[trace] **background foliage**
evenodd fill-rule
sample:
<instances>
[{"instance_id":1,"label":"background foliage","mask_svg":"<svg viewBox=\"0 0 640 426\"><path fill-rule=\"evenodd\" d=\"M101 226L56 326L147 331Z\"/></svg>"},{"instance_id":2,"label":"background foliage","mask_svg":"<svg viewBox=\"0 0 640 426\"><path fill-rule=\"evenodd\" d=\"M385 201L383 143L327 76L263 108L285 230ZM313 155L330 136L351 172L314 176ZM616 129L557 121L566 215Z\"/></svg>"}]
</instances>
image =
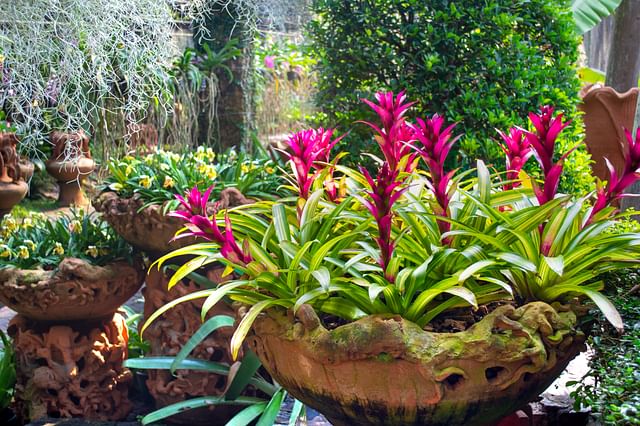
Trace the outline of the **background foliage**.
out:
<instances>
[{"instance_id":1,"label":"background foliage","mask_svg":"<svg viewBox=\"0 0 640 426\"><path fill-rule=\"evenodd\" d=\"M499 0L483 1L472 0L456 1L380 0L369 2L350 0L316 0L313 5L317 18L308 27L319 62L319 84L318 103L328 116L329 125L338 125L342 131L353 130L344 142L352 153L370 151L363 126L352 127L354 121L371 118L360 99L380 89L407 90L409 98L418 99L421 106L418 115L439 113L451 121L460 122L457 130L463 132L459 154L454 162L469 167L477 156L490 163L502 164L502 155L493 141L497 136L494 128L505 129L512 125L525 125L527 113L536 110L541 104L550 104L575 119L579 83L574 65L577 58L578 39L573 18L566 1L532 0L503 1ZM589 178L583 179L589 159L583 150L572 155L578 170L573 171L569 165L567 183L581 187L590 187ZM577 126L573 135L562 142L564 151L578 140L582 126Z\"/></svg>"}]
</instances>

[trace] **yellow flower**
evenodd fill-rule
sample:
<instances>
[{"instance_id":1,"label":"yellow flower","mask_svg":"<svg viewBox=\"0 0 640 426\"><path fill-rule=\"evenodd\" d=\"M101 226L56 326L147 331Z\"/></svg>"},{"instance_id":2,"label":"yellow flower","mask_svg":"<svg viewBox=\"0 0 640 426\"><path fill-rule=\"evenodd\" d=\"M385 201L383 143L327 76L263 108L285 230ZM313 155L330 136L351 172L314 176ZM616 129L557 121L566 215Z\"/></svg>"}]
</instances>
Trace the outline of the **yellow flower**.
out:
<instances>
[{"instance_id":1,"label":"yellow flower","mask_svg":"<svg viewBox=\"0 0 640 426\"><path fill-rule=\"evenodd\" d=\"M154 158L153 154L149 154L145 157L144 162L149 165L153 163Z\"/></svg>"},{"instance_id":2,"label":"yellow flower","mask_svg":"<svg viewBox=\"0 0 640 426\"><path fill-rule=\"evenodd\" d=\"M270 166L266 166L265 169L265 171L269 174L273 174L275 173L275 169L274 168Z\"/></svg>"},{"instance_id":3,"label":"yellow flower","mask_svg":"<svg viewBox=\"0 0 640 426\"><path fill-rule=\"evenodd\" d=\"M77 220L74 220L69 223L69 230L71 233L75 233L78 234L82 232L82 226L81 222Z\"/></svg>"},{"instance_id":4,"label":"yellow flower","mask_svg":"<svg viewBox=\"0 0 640 426\"><path fill-rule=\"evenodd\" d=\"M4 62L5 56L1 54L0 55L0 64Z\"/></svg>"},{"instance_id":5,"label":"yellow flower","mask_svg":"<svg viewBox=\"0 0 640 426\"><path fill-rule=\"evenodd\" d=\"M65 251L61 243L57 242L56 241L53 251L54 254L59 256L63 255Z\"/></svg>"},{"instance_id":6,"label":"yellow flower","mask_svg":"<svg viewBox=\"0 0 640 426\"><path fill-rule=\"evenodd\" d=\"M25 245L30 249L28 250L34 251L36 248L36 244L31 240L28 239L24 241Z\"/></svg>"},{"instance_id":7,"label":"yellow flower","mask_svg":"<svg viewBox=\"0 0 640 426\"><path fill-rule=\"evenodd\" d=\"M10 248L7 245L3 244L1 245L0 246L0 258L8 258L11 256L11 252Z\"/></svg>"},{"instance_id":8,"label":"yellow flower","mask_svg":"<svg viewBox=\"0 0 640 426\"><path fill-rule=\"evenodd\" d=\"M29 251L27 247L23 245L22 245L18 247L18 254L17 252L18 257L24 259L28 259L30 256Z\"/></svg>"},{"instance_id":9,"label":"yellow flower","mask_svg":"<svg viewBox=\"0 0 640 426\"><path fill-rule=\"evenodd\" d=\"M125 169L125 175L126 177L130 176L133 171L134 170L132 165L127 165Z\"/></svg>"},{"instance_id":10,"label":"yellow flower","mask_svg":"<svg viewBox=\"0 0 640 426\"><path fill-rule=\"evenodd\" d=\"M246 174L247 173L251 170L250 169L249 165L245 164L242 164L241 166L241 170L242 174Z\"/></svg>"},{"instance_id":11,"label":"yellow flower","mask_svg":"<svg viewBox=\"0 0 640 426\"><path fill-rule=\"evenodd\" d=\"M152 183L152 178L148 176L144 176L139 180L139 184L143 187L146 188L150 188Z\"/></svg>"},{"instance_id":12,"label":"yellow flower","mask_svg":"<svg viewBox=\"0 0 640 426\"><path fill-rule=\"evenodd\" d=\"M217 176L217 172L215 168L215 166L211 165L201 164L198 169L199 173L203 174L204 175L210 180L215 180Z\"/></svg>"},{"instance_id":13,"label":"yellow flower","mask_svg":"<svg viewBox=\"0 0 640 426\"><path fill-rule=\"evenodd\" d=\"M165 176L164 182L163 184L163 188L172 188L174 187L174 183L173 179L169 176Z\"/></svg>"},{"instance_id":14,"label":"yellow flower","mask_svg":"<svg viewBox=\"0 0 640 426\"><path fill-rule=\"evenodd\" d=\"M135 158L134 157L130 155L126 155L123 159L124 161L129 162L134 162L135 160Z\"/></svg>"},{"instance_id":15,"label":"yellow flower","mask_svg":"<svg viewBox=\"0 0 640 426\"><path fill-rule=\"evenodd\" d=\"M17 229L17 223L13 217L9 215L8 214L5 218L4 223L4 228L5 226L8 232L12 232Z\"/></svg>"},{"instance_id":16,"label":"yellow flower","mask_svg":"<svg viewBox=\"0 0 640 426\"><path fill-rule=\"evenodd\" d=\"M109 186L110 189L117 192L121 191L124 188L122 184L116 182L110 185Z\"/></svg>"},{"instance_id":17,"label":"yellow flower","mask_svg":"<svg viewBox=\"0 0 640 426\"><path fill-rule=\"evenodd\" d=\"M32 227L33 227L33 222L31 218L29 217L27 217L23 219L22 224L22 228L24 229L28 229Z\"/></svg>"},{"instance_id":18,"label":"yellow flower","mask_svg":"<svg viewBox=\"0 0 640 426\"><path fill-rule=\"evenodd\" d=\"M85 252L85 254L89 255L95 258L97 258L99 254L99 251L97 247L92 245L90 246L88 246L88 248Z\"/></svg>"},{"instance_id":19,"label":"yellow flower","mask_svg":"<svg viewBox=\"0 0 640 426\"><path fill-rule=\"evenodd\" d=\"M161 163L159 167L160 169L164 171L168 171L170 168L170 166L169 165L165 163Z\"/></svg>"}]
</instances>

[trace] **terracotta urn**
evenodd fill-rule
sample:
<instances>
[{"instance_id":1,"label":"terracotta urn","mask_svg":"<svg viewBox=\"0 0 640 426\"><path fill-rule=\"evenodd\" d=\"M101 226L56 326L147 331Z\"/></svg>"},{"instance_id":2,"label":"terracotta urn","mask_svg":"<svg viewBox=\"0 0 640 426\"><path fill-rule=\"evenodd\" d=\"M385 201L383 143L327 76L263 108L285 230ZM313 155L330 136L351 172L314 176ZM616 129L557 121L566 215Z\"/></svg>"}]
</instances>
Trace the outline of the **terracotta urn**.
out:
<instances>
[{"instance_id":1,"label":"terracotta urn","mask_svg":"<svg viewBox=\"0 0 640 426\"><path fill-rule=\"evenodd\" d=\"M28 185L22 180L20 180L19 157L16 151L17 140L13 134L5 133L0 133L0 219L11 211L11 209L25 197L28 191Z\"/></svg>"},{"instance_id":2,"label":"terracotta urn","mask_svg":"<svg viewBox=\"0 0 640 426\"><path fill-rule=\"evenodd\" d=\"M172 241L175 235L184 225L184 221L164 214L165 205L150 205L143 208L144 202L136 195L131 198L121 198L114 192L104 192L94 203L96 210L102 213L103 218L109 223L120 236L136 248L156 255L160 255L198 242L195 238L184 238ZM212 214L216 205L220 208L226 208L251 203L235 188L226 188L221 193L219 199L216 203L211 202L208 206L208 214Z\"/></svg>"},{"instance_id":3,"label":"terracotta urn","mask_svg":"<svg viewBox=\"0 0 640 426\"><path fill-rule=\"evenodd\" d=\"M283 311L271 310L257 319L248 342L272 377L296 398L325 415L332 425L488 425L511 413L543 392L563 370L571 359L584 348L584 335L575 329L577 318L570 307L534 302L518 308L508 305L500 306L465 331L450 333L429 332L398 316L372 315L328 331L310 306L303 306L294 316Z\"/></svg>"},{"instance_id":4,"label":"terracotta urn","mask_svg":"<svg viewBox=\"0 0 640 426\"><path fill-rule=\"evenodd\" d=\"M9 267L0 270L0 301L26 318L39 321L57 321L66 322L78 320L99 319L109 317L141 287L144 280L144 268L140 265L131 265L123 260L104 266L92 265L84 260L76 258L65 258L55 270L23 270Z\"/></svg>"},{"instance_id":5,"label":"terracotta urn","mask_svg":"<svg viewBox=\"0 0 640 426\"><path fill-rule=\"evenodd\" d=\"M639 88L634 88L624 93L618 93L614 88L597 85L587 85L580 91L581 103L578 107L584 112L585 136L587 148L596 164L592 164L593 173L602 180L609 180L605 159L609 159L619 174L625 164L623 155L627 147L623 127L630 130L633 128Z\"/></svg>"},{"instance_id":6,"label":"terracotta urn","mask_svg":"<svg viewBox=\"0 0 640 426\"><path fill-rule=\"evenodd\" d=\"M58 203L62 206L68 206L72 205L81 206L86 206L88 202L81 188L81 184L88 174L94 170L95 164L91 157L89 149L89 138L83 130L73 133L67 133L56 131L52 132L50 139L53 146L53 152L51 157L46 163L46 169L49 174L55 178L58 183L60 190L58 199Z\"/></svg>"}]
</instances>

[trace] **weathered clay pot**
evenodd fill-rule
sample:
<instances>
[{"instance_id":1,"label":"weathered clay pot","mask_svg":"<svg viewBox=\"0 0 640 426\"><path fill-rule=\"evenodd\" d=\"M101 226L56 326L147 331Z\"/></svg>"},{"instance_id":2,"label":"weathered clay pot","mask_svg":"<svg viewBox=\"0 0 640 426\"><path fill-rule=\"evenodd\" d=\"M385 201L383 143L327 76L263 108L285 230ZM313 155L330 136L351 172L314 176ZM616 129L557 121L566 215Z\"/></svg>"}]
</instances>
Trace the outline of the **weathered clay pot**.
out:
<instances>
[{"instance_id":1,"label":"weathered clay pot","mask_svg":"<svg viewBox=\"0 0 640 426\"><path fill-rule=\"evenodd\" d=\"M584 335L575 329L576 315L566 307L554 308L542 302L534 302L516 309L512 306L500 306L466 331L455 333L426 332L413 323L396 316L373 315L329 331L325 329L311 307L305 306L299 310L295 320L281 311L270 311L255 322L249 344L259 357L269 374L296 398L321 412L335 425L480 425L489 424L514 411L546 389L583 347Z\"/></svg>"},{"instance_id":2,"label":"weathered clay pot","mask_svg":"<svg viewBox=\"0 0 640 426\"><path fill-rule=\"evenodd\" d=\"M628 150L623 128L631 130L634 124L636 105L639 89L635 87L624 93L618 93L614 88L595 85L587 85L580 91L581 103L578 107L584 112L585 136L587 148L595 162L592 166L593 171L596 176L603 180L609 180L608 171L604 158L608 158L619 174L624 166L624 152Z\"/></svg>"},{"instance_id":3,"label":"weathered clay pot","mask_svg":"<svg viewBox=\"0 0 640 426\"><path fill-rule=\"evenodd\" d=\"M89 137L82 131L74 133L66 133L53 131L50 138L53 145L53 152L52 156L46 163L46 169L48 173L56 179L60 189L58 200L59 205L64 206L76 205L77 206L84 206L88 204L81 187L81 183L86 177L90 173L94 170L95 164L91 157L89 149ZM70 157L76 159L70 160L65 160Z\"/></svg>"},{"instance_id":4,"label":"weathered clay pot","mask_svg":"<svg viewBox=\"0 0 640 426\"><path fill-rule=\"evenodd\" d=\"M0 219L11 211L11 209L23 199L28 191L28 186L25 182L20 180L18 156L16 150L17 139L14 134L8 133L0 133Z\"/></svg>"},{"instance_id":5,"label":"weathered clay pot","mask_svg":"<svg viewBox=\"0 0 640 426\"><path fill-rule=\"evenodd\" d=\"M128 262L120 261L103 267L92 265L82 259L72 258L64 258L56 270L50 271L40 270L24 270L13 268L0 269L0 301L14 310L28 318L40 321L69 321L104 318L110 316L140 288L144 280L144 269L139 266L131 266Z\"/></svg>"},{"instance_id":6,"label":"weathered clay pot","mask_svg":"<svg viewBox=\"0 0 640 426\"><path fill-rule=\"evenodd\" d=\"M112 314L108 318L97 321L81 321L66 325L34 322L21 315L16 315L9 324L8 331L12 338L16 357L16 405L23 418L34 420L44 417L81 417L86 420L122 420L130 412L132 405L128 398L128 387L132 377L130 371L122 366L127 354L128 334L124 319L120 314Z\"/></svg>"},{"instance_id":7,"label":"weathered clay pot","mask_svg":"<svg viewBox=\"0 0 640 426\"><path fill-rule=\"evenodd\" d=\"M136 248L155 254L162 254L199 242L193 238L182 238L171 242L175 235L184 225L184 221L178 218L163 215L164 205L151 205L142 209L144 202L137 196L130 198L121 198L114 192L104 192L94 204L95 209L101 212L104 218L120 236ZM251 203L236 188L227 188L221 192L220 199L217 203L218 208L226 208ZM211 202L208 206L208 213L213 214L215 203Z\"/></svg>"}]
</instances>

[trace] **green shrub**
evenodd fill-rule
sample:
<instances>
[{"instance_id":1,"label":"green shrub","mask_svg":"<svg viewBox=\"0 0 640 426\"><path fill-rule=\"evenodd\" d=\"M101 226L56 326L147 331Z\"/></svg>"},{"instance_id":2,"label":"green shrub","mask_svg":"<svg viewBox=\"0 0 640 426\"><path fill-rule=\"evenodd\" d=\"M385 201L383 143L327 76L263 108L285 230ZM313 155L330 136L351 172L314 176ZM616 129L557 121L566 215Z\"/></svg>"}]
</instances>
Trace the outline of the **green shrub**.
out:
<instances>
[{"instance_id":1,"label":"green shrub","mask_svg":"<svg viewBox=\"0 0 640 426\"><path fill-rule=\"evenodd\" d=\"M536 0L494 1L463 0L454 2L448 0L381 0L365 2L354 0L315 0L314 8L318 18L308 26L319 61L319 86L318 103L328 115L328 124L350 132L344 142L352 153L351 161L360 161L355 154L371 150L365 126L353 125L353 121L372 118L360 99L382 89L407 90L408 97L419 100L419 115L438 113L450 120L460 122L457 131L463 134L455 163L467 167L480 157L489 163L503 164L502 155L496 143L496 128L505 129L513 125L525 125L527 114L543 104L551 104L575 120L579 83L574 63L577 58L578 39L567 1ZM590 188L589 156L583 151L571 154L564 186L580 191ZM579 140L581 126L578 122L573 135L561 142L565 151Z\"/></svg>"}]
</instances>

